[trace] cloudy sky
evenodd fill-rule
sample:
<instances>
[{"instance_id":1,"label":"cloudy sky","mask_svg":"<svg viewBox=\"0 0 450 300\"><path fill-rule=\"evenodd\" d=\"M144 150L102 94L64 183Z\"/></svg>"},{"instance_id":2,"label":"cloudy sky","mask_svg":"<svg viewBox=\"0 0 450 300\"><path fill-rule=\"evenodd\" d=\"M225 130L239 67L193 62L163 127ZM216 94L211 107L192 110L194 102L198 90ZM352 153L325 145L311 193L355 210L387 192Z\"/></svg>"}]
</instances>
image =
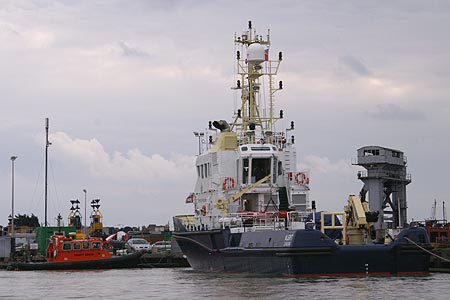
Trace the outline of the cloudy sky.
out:
<instances>
[{"instance_id":1,"label":"cloudy sky","mask_svg":"<svg viewBox=\"0 0 450 300\"><path fill-rule=\"evenodd\" d=\"M380 145L404 151L408 158L408 172L412 174L412 182L408 187L409 220L429 218L433 200L450 202L450 38L450 3L446 1L172 1L67 1L45 0L39 1L0 1L0 184L1 197L0 224L6 225L11 206L11 155L16 155L15 198L16 213L36 214L42 222L44 218L44 118L50 118L49 221L52 225L58 212L67 217L71 199L84 200L83 189L87 189L88 200L100 197L105 226L128 224L137 226L167 223L173 215L191 212L192 207L183 203L195 183L194 162L199 144L192 132L205 129L209 120L231 119L236 96L232 90L235 52L233 38L247 27L248 20L252 20L256 30L264 35L270 27L272 43L271 53L283 52L283 63L277 79L283 80L284 90L276 95L276 108L285 110L286 127L292 119L296 124L299 167L311 171L311 199L317 201L319 210L342 210L348 195L358 193L362 185L356 178L357 168L350 163L356 158L356 149L366 145Z\"/></svg>"}]
</instances>

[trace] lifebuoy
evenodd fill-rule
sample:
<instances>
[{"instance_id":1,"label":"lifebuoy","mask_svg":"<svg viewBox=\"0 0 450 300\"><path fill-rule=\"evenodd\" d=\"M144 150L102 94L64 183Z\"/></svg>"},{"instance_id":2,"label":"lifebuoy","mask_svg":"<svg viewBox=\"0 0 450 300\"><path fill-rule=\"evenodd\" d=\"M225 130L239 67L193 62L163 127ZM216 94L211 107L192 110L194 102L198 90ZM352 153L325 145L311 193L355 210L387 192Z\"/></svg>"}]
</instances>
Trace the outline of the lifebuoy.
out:
<instances>
[{"instance_id":1,"label":"lifebuoy","mask_svg":"<svg viewBox=\"0 0 450 300\"><path fill-rule=\"evenodd\" d=\"M295 176L295 180L296 184L301 184L302 182L302 173L298 172L300 173L296 173Z\"/></svg>"},{"instance_id":2,"label":"lifebuoy","mask_svg":"<svg viewBox=\"0 0 450 300\"><path fill-rule=\"evenodd\" d=\"M306 174L302 172L297 172L299 173L296 173L295 177L295 181L297 184L301 184L308 185L309 183L309 179L306 175Z\"/></svg>"},{"instance_id":3,"label":"lifebuoy","mask_svg":"<svg viewBox=\"0 0 450 300\"><path fill-rule=\"evenodd\" d=\"M223 190L234 189L235 185L235 183L234 178L230 177L228 177L224 179L223 184L222 186Z\"/></svg>"},{"instance_id":4,"label":"lifebuoy","mask_svg":"<svg viewBox=\"0 0 450 300\"><path fill-rule=\"evenodd\" d=\"M201 212L203 216L205 216L207 211L206 210L206 205L203 205L201 209Z\"/></svg>"}]
</instances>

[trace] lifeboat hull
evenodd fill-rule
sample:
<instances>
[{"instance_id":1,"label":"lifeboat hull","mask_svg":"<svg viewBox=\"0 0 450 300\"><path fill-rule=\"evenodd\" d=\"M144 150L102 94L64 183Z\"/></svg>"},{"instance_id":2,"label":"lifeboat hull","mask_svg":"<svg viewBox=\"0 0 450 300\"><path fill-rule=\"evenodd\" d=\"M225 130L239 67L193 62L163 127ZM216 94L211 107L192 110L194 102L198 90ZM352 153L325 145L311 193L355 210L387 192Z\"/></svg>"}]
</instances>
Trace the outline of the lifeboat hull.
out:
<instances>
[{"instance_id":1,"label":"lifeboat hull","mask_svg":"<svg viewBox=\"0 0 450 300\"><path fill-rule=\"evenodd\" d=\"M108 269L131 268L139 267L143 253L144 252L137 252L126 255L120 256L116 256L109 258L93 260L89 260L68 262L15 262L9 265L7 269L14 270L78 270L101 269Z\"/></svg>"}]
</instances>

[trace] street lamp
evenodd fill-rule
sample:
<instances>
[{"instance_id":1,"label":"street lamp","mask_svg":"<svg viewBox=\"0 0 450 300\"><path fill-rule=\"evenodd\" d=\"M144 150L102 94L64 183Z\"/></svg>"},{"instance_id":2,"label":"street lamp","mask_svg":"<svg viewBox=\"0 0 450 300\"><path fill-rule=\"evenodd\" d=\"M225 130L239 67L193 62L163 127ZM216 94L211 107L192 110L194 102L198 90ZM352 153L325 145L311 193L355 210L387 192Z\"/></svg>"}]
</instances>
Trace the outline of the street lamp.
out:
<instances>
[{"instance_id":1,"label":"street lamp","mask_svg":"<svg viewBox=\"0 0 450 300\"><path fill-rule=\"evenodd\" d=\"M13 237L15 233L14 228L14 161L19 157L15 156L11 156L12 168L12 174L11 172L12 180L12 202L11 219L11 234Z\"/></svg>"},{"instance_id":2,"label":"street lamp","mask_svg":"<svg viewBox=\"0 0 450 300\"><path fill-rule=\"evenodd\" d=\"M195 137L198 137L199 141L199 156L201 153L201 140L204 135L204 133L202 132L198 133L200 132L196 132L194 131L193 133Z\"/></svg>"},{"instance_id":3,"label":"street lamp","mask_svg":"<svg viewBox=\"0 0 450 300\"><path fill-rule=\"evenodd\" d=\"M83 189L83 191L85 195L84 211L84 234L86 234L86 222L87 216L86 207L87 191L86 189Z\"/></svg>"}]
</instances>

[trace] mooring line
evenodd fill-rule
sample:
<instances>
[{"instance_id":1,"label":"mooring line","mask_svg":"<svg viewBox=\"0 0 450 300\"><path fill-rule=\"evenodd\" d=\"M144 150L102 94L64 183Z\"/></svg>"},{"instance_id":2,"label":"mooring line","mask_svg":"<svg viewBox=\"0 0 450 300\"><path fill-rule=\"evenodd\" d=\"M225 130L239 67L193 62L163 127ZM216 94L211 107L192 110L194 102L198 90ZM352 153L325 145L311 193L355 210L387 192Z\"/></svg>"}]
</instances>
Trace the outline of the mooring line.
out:
<instances>
[{"instance_id":1,"label":"mooring line","mask_svg":"<svg viewBox=\"0 0 450 300\"><path fill-rule=\"evenodd\" d=\"M436 257L444 261L449 262L450 262L450 260L440 256L430 251L416 243L414 241L407 237L404 237L404 239L413 244L422 250L430 254L431 255Z\"/></svg>"}]
</instances>

